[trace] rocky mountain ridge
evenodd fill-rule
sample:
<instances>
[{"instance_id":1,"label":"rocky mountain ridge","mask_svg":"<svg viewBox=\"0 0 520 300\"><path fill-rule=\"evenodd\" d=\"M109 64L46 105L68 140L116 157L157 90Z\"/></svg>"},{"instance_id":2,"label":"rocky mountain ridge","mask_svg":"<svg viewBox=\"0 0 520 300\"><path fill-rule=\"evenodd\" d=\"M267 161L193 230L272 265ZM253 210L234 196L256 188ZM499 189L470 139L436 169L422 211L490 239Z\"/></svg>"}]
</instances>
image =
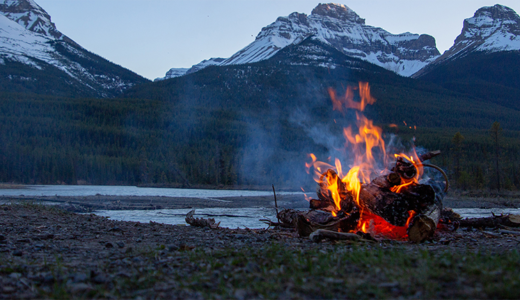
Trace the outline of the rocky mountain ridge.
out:
<instances>
[{"instance_id":1,"label":"rocky mountain ridge","mask_svg":"<svg viewBox=\"0 0 520 300\"><path fill-rule=\"evenodd\" d=\"M497 5L479 8L472 17L464 20L461 34L456 38L452 47L446 51L434 62L422 70L413 75L413 77L419 77L429 72L438 66L454 60L462 58L472 53L478 53L487 54L499 52L516 51L520 50L520 17L515 11L508 7L497 4Z\"/></svg>"},{"instance_id":2,"label":"rocky mountain ridge","mask_svg":"<svg viewBox=\"0 0 520 300\"><path fill-rule=\"evenodd\" d=\"M250 63L267 59L288 45L297 44L306 38L312 36L334 47L344 54L370 62L404 76L418 77L446 61L463 57L472 52L494 53L504 51L515 51L520 50L520 18L516 12L510 8L499 4L478 9L472 17L464 20L462 31L455 41L453 46L442 55L436 50L434 38L430 36L405 33L397 35L393 35L380 28L376 28L365 24L365 20L346 6L337 4L319 4L309 16L299 13L293 13L286 17L280 17L273 23L262 29L254 42L227 59L222 58L207 60L195 65L187 73L177 72L171 72L166 77L158 79L168 79L197 71L209 65L226 65Z\"/></svg>"},{"instance_id":3,"label":"rocky mountain ridge","mask_svg":"<svg viewBox=\"0 0 520 300\"><path fill-rule=\"evenodd\" d=\"M0 59L0 82L6 82L5 86L17 86L16 90L20 89L39 93L39 90L62 90L57 94L66 95L77 95L101 97L108 97L113 96L138 83L146 82L147 80L136 74L112 63L86 50L58 30L47 12L32 0L4 0L0 5ZM47 74L54 74L53 80L46 83L41 82Z\"/></svg>"},{"instance_id":4,"label":"rocky mountain ridge","mask_svg":"<svg viewBox=\"0 0 520 300\"><path fill-rule=\"evenodd\" d=\"M227 59L222 59L220 66L250 63L266 60L288 45L297 44L308 37L312 36L324 43L332 46L344 54L370 62L403 76L410 76L438 57L440 54L436 47L434 38L428 35L407 33L397 34L392 34L385 30L365 24L365 20L345 5L328 3L330 4L319 4L310 15L295 12L286 17L280 17L273 23L262 29L253 42ZM204 66L199 64L194 66L199 68Z\"/></svg>"}]
</instances>

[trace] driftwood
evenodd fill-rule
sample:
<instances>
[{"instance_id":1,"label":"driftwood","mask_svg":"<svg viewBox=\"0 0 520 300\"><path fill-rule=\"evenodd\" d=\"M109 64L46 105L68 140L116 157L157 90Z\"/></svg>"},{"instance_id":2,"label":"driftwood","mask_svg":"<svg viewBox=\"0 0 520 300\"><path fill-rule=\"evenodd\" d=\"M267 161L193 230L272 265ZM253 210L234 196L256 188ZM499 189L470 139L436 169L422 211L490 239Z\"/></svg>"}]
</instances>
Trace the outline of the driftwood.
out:
<instances>
[{"instance_id":1,"label":"driftwood","mask_svg":"<svg viewBox=\"0 0 520 300\"><path fill-rule=\"evenodd\" d=\"M199 227L208 227L214 229L218 228L221 222L217 223L215 221L215 219L211 218L206 219L202 218L194 218L195 210L191 210L186 216L185 220L189 225Z\"/></svg>"},{"instance_id":2,"label":"driftwood","mask_svg":"<svg viewBox=\"0 0 520 300\"><path fill-rule=\"evenodd\" d=\"M483 228L488 227L493 228L501 226L501 225L511 227L520 227L520 215L501 215L499 216L494 216L482 218L478 218L464 219L460 220L459 223L460 227L466 227Z\"/></svg>"},{"instance_id":3,"label":"driftwood","mask_svg":"<svg viewBox=\"0 0 520 300\"><path fill-rule=\"evenodd\" d=\"M357 234L340 232L322 229L319 229L311 233L309 237L312 241L317 243L326 238L334 240L352 240L356 241L362 239Z\"/></svg>"},{"instance_id":4,"label":"driftwood","mask_svg":"<svg viewBox=\"0 0 520 300\"><path fill-rule=\"evenodd\" d=\"M500 229L499 232L504 234L519 235L520 235L520 232L519 231L515 231L509 230Z\"/></svg>"}]
</instances>

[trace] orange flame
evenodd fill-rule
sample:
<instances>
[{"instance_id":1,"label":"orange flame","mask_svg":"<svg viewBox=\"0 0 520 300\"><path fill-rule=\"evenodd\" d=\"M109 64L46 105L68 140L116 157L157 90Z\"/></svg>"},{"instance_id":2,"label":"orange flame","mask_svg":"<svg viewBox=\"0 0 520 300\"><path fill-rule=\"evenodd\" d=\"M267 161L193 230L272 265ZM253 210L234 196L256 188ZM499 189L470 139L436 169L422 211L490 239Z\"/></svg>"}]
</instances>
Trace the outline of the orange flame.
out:
<instances>
[{"instance_id":1,"label":"orange flame","mask_svg":"<svg viewBox=\"0 0 520 300\"><path fill-rule=\"evenodd\" d=\"M358 207L362 208L359 199L363 183L369 183L374 175L382 175L386 170L377 170L376 158L382 158L385 166L387 165L387 156L381 128L377 126L362 114L367 105L376 103L376 99L371 96L369 83L360 82L357 87L348 86L343 96L338 96L332 88L328 90L334 109L343 113L347 109L356 109L356 130L351 126L343 129L345 140L345 147L351 149L353 154L353 162L350 166L350 170L345 174L344 169L339 159L335 158L334 165L319 161L314 154L310 154L311 162L305 164L308 174L313 167L313 177L320 186L321 193L325 192L329 194L324 196L333 198L336 211L331 212L333 216L337 216L337 212L341 210L342 195L347 191L352 195ZM392 238L402 239L407 238L407 230L408 224L416 213L410 210L406 226L401 227L392 225L381 217L371 213L365 209L362 209L360 218L356 231L368 232ZM412 179L402 180L401 184L392 188L393 192L398 193L407 186L417 182L422 174L422 166L415 151L409 156L403 153L396 154L395 158L400 157L412 164L416 172ZM356 96L355 90L359 96L359 101L353 101ZM398 128L395 123L388 126ZM404 120L403 123L408 126Z\"/></svg>"}]
</instances>

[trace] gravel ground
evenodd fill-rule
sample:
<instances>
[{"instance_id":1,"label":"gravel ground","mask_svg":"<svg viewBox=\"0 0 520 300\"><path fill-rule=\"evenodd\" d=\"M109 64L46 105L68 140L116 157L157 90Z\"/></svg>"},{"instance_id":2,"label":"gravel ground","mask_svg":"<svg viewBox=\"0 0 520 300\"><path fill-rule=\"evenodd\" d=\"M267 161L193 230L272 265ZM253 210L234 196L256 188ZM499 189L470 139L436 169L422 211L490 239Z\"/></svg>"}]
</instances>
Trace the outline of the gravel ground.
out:
<instances>
[{"instance_id":1,"label":"gravel ground","mask_svg":"<svg viewBox=\"0 0 520 300\"><path fill-rule=\"evenodd\" d=\"M133 298L200 298L195 290L179 289L177 282L167 282L167 279L189 271L189 254L198 250L210 255L228 249L235 251L247 251L252 248L258 249L274 243L289 248L304 251L317 248L327 251L337 246L335 242L312 243L308 238L298 238L294 232L273 230L247 230L213 229L155 223L143 223L116 221L91 214L76 214L53 207L31 204L0 205L0 298L66 298L70 297ZM502 235L497 231L460 231L453 233L439 233L429 242L420 245L391 241L370 242L367 246L385 248L400 247L414 252L418 249L436 250L477 251L486 250L502 252L517 248L520 242L519 235ZM147 273L160 271L165 282L147 283L148 288L144 289L139 285ZM344 244L346 248L352 245Z\"/></svg>"},{"instance_id":2,"label":"gravel ground","mask_svg":"<svg viewBox=\"0 0 520 300\"><path fill-rule=\"evenodd\" d=\"M267 230L213 229L155 223L145 223L116 221L91 214L78 214L100 209L130 209L232 207L273 206L273 197L247 197L207 199L154 197L116 197L94 196L77 198L53 197L23 198L0 198L0 299L43 298L201 298L196 290L180 288L179 283L170 278L178 278L197 271L191 269L189 260L196 251L210 255L231 249L235 251L248 251L275 244L298 251L332 251L338 247L338 242L325 241L317 245L306 238L299 238L294 232L271 229ZM478 230L456 232L438 232L432 241L418 245L411 244L407 242L383 241L368 242L367 247L384 249L396 247L405 251L427 250L432 251L488 251L501 253L519 248L520 234L502 234L496 230ZM519 207L519 198L473 198L447 197L444 201L444 207ZM298 195L278 197L279 207L305 209L307 203ZM159 269L161 282L139 285L151 274L156 277ZM353 247L348 242L339 247ZM52 203L58 206L41 205Z\"/></svg>"}]
</instances>

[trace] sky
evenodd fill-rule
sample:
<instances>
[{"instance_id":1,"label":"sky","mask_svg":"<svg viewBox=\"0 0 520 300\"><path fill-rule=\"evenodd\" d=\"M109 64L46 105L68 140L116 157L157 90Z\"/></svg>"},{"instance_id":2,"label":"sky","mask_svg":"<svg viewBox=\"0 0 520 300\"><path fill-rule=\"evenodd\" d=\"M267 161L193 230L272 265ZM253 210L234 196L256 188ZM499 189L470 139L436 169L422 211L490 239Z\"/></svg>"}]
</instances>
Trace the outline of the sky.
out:
<instances>
[{"instance_id":1,"label":"sky","mask_svg":"<svg viewBox=\"0 0 520 300\"><path fill-rule=\"evenodd\" d=\"M263 27L268 26L280 16L287 16L293 12L309 14L321 2L305 0L48 0L34 0L49 13L58 30L66 35L88 50L151 80L163 76L171 68L188 68L206 59L214 57L229 57L252 42ZM502 4L520 13L520 0L503 0L496 2L481 0L437 0L433 1L405 0L335 0L334 2L346 5L366 20L366 24L384 29L394 34L407 32L432 35L436 39L437 47L441 53L451 47L456 37L460 34L464 19L472 17L475 11L481 7Z\"/></svg>"}]
</instances>

